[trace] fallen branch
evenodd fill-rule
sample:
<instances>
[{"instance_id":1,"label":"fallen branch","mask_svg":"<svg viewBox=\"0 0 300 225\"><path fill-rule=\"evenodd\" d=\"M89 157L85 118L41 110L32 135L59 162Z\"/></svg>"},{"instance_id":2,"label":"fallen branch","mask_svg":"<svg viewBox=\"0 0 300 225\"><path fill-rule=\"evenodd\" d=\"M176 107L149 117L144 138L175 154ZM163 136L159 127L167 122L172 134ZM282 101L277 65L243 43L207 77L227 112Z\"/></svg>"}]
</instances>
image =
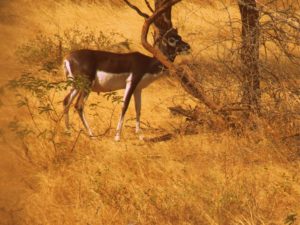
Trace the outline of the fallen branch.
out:
<instances>
[{"instance_id":1,"label":"fallen branch","mask_svg":"<svg viewBox=\"0 0 300 225\"><path fill-rule=\"evenodd\" d=\"M81 129L78 133L76 138L74 142L70 151L71 152L73 152L76 146L79 139L80 135L82 131Z\"/></svg>"},{"instance_id":2,"label":"fallen branch","mask_svg":"<svg viewBox=\"0 0 300 225\"><path fill-rule=\"evenodd\" d=\"M155 143L171 140L173 138L173 134L169 133L168 134L164 134L164 135L152 138L145 138L144 141L146 142L150 142Z\"/></svg>"},{"instance_id":3,"label":"fallen branch","mask_svg":"<svg viewBox=\"0 0 300 225\"><path fill-rule=\"evenodd\" d=\"M196 115L190 110L187 110L185 109L180 106L173 106L175 107L171 107L167 108L171 111L172 114L177 115L181 115L186 117L191 120L196 120L198 119Z\"/></svg>"}]
</instances>

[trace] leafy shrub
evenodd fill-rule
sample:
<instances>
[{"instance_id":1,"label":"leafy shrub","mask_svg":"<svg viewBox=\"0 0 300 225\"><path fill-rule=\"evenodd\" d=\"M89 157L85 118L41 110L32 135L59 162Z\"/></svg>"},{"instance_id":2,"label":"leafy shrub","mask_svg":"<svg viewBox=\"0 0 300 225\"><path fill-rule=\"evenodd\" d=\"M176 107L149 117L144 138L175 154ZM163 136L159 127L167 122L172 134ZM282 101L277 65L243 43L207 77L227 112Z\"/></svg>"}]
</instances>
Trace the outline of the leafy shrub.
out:
<instances>
[{"instance_id":1,"label":"leafy shrub","mask_svg":"<svg viewBox=\"0 0 300 225\"><path fill-rule=\"evenodd\" d=\"M57 72L58 68L60 67L63 56L68 52L72 50L87 48L93 49L110 50L114 48L118 44L117 39L122 39L121 45L122 45L129 50L129 40L125 38L121 35L117 33L111 32L107 34L101 31L95 33L92 31L87 30L89 29L81 30L77 28L73 29L69 29L65 30L62 34L56 34L49 36L40 32L36 37L20 46L17 50L16 53L20 61L27 64L37 66L42 70L49 72Z\"/></svg>"}]
</instances>

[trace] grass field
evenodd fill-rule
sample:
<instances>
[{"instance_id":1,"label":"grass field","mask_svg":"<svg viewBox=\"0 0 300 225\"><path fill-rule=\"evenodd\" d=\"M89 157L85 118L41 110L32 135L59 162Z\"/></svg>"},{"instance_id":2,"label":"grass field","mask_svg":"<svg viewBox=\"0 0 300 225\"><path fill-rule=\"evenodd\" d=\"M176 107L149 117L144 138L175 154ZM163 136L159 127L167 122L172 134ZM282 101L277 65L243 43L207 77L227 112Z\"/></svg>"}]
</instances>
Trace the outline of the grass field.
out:
<instances>
[{"instance_id":1,"label":"grass field","mask_svg":"<svg viewBox=\"0 0 300 225\"><path fill-rule=\"evenodd\" d=\"M188 123L185 117L173 115L168 108L179 105L193 109L198 103L169 75L151 85L143 92L142 125L144 136L150 138L172 133L172 140L155 143L140 141L134 133L135 115L133 103L129 108L121 142L117 143L113 140L121 105L108 99L102 94L92 93L88 101L87 116L92 128L99 137L91 140L82 129L77 113L71 110L73 132L68 136L64 131L64 124L57 119L63 110L61 102L68 91L49 90L43 97L51 97L54 111L41 113L39 96L34 96L26 90L18 90L19 96L15 96L16 89L1 90L0 125L0 224L7 225L110 225L120 224L125 225L228 225L273 225L282 224L295 225L300 224L300 162L299 137L289 138L295 131L299 133L299 118L287 123L288 119L274 116L273 123L253 118L259 125L257 129L248 129L241 135L236 135L202 105L198 106L198 116L203 118L199 124ZM147 54L140 44L140 35L143 19L119 1L100 1L96 4L76 3L77 1L66 1L1 0L0 8L0 86L6 85L9 80L16 80L25 74L49 81L63 81L64 76L60 68L56 71L46 59L57 53L52 47L59 38L63 38L63 45L70 47L100 43L109 43L112 51L141 51ZM238 9L235 4L218 5L207 2L186 1L176 6L173 13L174 22L183 38L191 44L193 52L190 56L179 57L176 62L195 62L199 76L203 75L208 88L212 83L227 94L219 99L228 101L237 99L235 80L211 59L218 53L223 54L215 45L208 48L216 37L231 36L230 29L220 29L216 24L228 19L228 11L233 21L239 18ZM300 109L299 103L287 97L288 105L294 109ZM299 82L299 71L293 78L295 87ZM18 107L21 99L27 97L28 102ZM233 24L234 32L239 33L239 25ZM146 10L142 0L138 6ZM126 43L126 47L120 47L120 43ZM123 95L122 90L115 95ZM44 130L44 135L36 136ZM34 51L46 47L43 51Z\"/></svg>"}]
</instances>

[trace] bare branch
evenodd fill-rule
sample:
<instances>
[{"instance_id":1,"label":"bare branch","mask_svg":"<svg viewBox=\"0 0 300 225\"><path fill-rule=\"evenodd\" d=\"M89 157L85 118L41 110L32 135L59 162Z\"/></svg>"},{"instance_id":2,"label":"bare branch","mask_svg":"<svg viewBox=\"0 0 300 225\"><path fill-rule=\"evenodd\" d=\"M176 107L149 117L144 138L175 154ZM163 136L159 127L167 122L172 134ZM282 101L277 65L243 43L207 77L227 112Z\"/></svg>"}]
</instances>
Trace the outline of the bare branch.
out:
<instances>
[{"instance_id":1,"label":"bare branch","mask_svg":"<svg viewBox=\"0 0 300 225\"><path fill-rule=\"evenodd\" d=\"M148 8L151 12L155 12L154 11L150 4L148 0L145 0L145 2Z\"/></svg>"},{"instance_id":2,"label":"bare branch","mask_svg":"<svg viewBox=\"0 0 300 225\"><path fill-rule=\"evenodd\" d=\"M124 0L124 1L129 7L133 9L141 16L147 19L148 17L149 19L149 15L143 12L137 7L129 2L128 0Z\"/></svg>"}]
</instances>

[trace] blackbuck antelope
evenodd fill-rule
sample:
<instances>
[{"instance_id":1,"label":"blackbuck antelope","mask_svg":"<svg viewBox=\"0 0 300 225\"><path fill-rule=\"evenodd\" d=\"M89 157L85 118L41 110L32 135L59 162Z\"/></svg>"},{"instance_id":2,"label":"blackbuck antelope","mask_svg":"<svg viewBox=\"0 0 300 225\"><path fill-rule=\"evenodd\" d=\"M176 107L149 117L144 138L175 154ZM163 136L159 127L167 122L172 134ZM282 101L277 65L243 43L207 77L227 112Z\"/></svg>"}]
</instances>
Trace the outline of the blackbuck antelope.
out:
<instances>
[{"instance_id":1,"label":"blackbuck antelope","mask_svg":"<svg viewBox=\"0 0 300 225\"><path fill-rule=\"evenodd\" d=\"M109 92L121 89L125 90L121 115L117 127L115 140L119 142L125 113L128 107L132 95L134 94L136 114L136 133L140 132L141 91L160 76L164 67L157 59L150 57L138 52L126 53L122 54L103 51L83 49L71 52L64 58L64 68L67 79L74 79L80 76L84 76L90 83L90 90L96 92ZM75 107L79 114L81 120L88 132L90 136L94 136L88 124L84 114L84 105L89 95L89 91L80 89L74 85L69 93L63 101L65 117L65 123L68 130L69 128L69 118L68 114L70 106L75 97L78 96ZM159 45L163 53L173 62L177 54L185 54L190 50L190 46L185 42L181 38L178 34L176 29L172 29L161 38Z\"/></svg>"}]
</instances>

